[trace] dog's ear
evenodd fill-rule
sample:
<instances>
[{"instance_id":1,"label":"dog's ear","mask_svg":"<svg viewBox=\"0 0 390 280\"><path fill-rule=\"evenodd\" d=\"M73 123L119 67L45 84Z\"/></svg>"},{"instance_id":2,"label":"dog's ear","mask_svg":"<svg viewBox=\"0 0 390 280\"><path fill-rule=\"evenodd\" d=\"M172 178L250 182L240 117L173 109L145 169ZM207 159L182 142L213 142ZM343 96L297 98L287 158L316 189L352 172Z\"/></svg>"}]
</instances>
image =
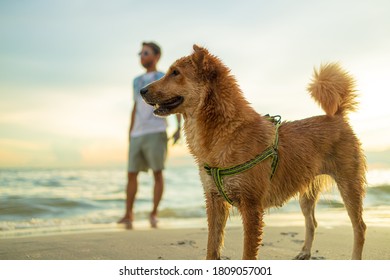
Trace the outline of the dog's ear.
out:
<instances>
[{"instance_id":1,"label":"dog's ear","mask_svg":"<svg viewBox=\"0 0 390 280\"><path fill-rule=\"evenodd\" d=\"M199 71L205 76L212 79L215 76L216 72L213 65L213 60L208 51L208 50L195 44L193 46L194 52L191 57L192 62Z\"/></svg>"},{"instance_id":2,"label":"dog's ear","mask_svg":"<svg viewBox=\"0 0 390 280\"><path fill-rule=\"evenodd\" d=\"M205 49L195 44L194 43L193 48L194 52L202 51L206 50Z\"/></svg>"},{"instance_id":3,"label":"dog's ear","mask_svg":"<svg viewBox=\"0 0 390 280\"><path fill-rule=\"evenodd\" d=\"M193 48L194 52L191 57L191 59L195 66L199 68L203 68L203 64L205 57L207 54L208 53L207 50L195 44L194 43Z\"/></svg>"}]
</instances>

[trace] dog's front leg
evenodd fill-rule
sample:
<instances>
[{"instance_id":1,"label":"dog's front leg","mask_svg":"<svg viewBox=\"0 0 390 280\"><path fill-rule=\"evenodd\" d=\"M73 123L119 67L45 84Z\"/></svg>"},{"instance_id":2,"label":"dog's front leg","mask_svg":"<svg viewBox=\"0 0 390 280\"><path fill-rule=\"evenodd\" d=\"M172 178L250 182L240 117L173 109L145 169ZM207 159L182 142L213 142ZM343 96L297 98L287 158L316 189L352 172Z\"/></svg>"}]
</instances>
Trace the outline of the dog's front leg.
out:
<instances>
[{"instance_id":1,"label":"dog's front leg","mask_svg":"<svg viewBox=\"0 0 390 280\"><path fill-rule=\"evenodd\" d=\"M263 217L264 211L260 206L256 205L247 205L243 204L240 208L240 212L241 212L244 230L244 238L243 259L252 260L257 258L259 247L261 243L262 239L263 227Z\"/></svg>"},{"instance_id":2,"label":"dog's front leg","mask_svg":"<svg viewBox=\"0 0 390 280\"><path fill-rule=\"evenodd\" d=\"M208 236L207 255L207 259L211 260L220 259L221 257L221 250L223 246L224 236L224 230L229 213L229 209L230 205L221 198L221 197L214 193L206 193L206 206L208 221Z\"/></svg>"}]
</instances>

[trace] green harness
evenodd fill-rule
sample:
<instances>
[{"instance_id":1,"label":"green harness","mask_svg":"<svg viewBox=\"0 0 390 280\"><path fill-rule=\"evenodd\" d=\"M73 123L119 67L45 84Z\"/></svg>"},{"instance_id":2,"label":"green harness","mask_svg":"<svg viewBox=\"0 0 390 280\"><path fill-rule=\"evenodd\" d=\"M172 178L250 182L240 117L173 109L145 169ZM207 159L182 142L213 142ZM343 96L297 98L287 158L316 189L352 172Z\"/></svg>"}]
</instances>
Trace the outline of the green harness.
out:
<instances>
[{"instance_id":1,"label":"green harness","mask_svg":"<svg viewBox=\"0 0 390 280\"><path fill-rule=\"evenodd\" d=\"M205 163L204 167L208 175L211 175L218 190L220 194L229 204L234 205L234 203L227 195L224 189L222 177L229 176L238 174L246 171L254 167L254 166L272 156L272 161L271 166L272 170L271 171L270 180L274 176L278 163L278 153L277 148L279 139L278 130L281 124L281 118L279 115L273 116L266 115L267 118L275 124L276 129L275 136L275 140L273 144L260 154L251 160L244 163L229 168L225 168L211 167Z\"/></svg>"}]
</instances>

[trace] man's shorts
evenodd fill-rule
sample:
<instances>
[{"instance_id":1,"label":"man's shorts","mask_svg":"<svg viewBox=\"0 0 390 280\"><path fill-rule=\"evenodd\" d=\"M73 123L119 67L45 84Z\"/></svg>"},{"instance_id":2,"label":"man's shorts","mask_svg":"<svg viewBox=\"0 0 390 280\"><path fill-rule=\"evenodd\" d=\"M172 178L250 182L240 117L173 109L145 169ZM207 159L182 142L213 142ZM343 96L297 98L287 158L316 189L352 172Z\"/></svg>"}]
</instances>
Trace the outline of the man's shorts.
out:
<instances>
[{"instance_id":1,"label":"man's shorts","mask_svg":"<svg viewBox=\"0 0 390 280\"><path fill-rule=\"evenodd\" d=\"M128 172L148 171L148 169L152 169L154 171L159 171L164 169L164 166L167 155L167 136L166 132L161 132L157 133L153 133L140 136L136 137L131 137L130 142L128 161Z\"/></svg>"}]
</instances>

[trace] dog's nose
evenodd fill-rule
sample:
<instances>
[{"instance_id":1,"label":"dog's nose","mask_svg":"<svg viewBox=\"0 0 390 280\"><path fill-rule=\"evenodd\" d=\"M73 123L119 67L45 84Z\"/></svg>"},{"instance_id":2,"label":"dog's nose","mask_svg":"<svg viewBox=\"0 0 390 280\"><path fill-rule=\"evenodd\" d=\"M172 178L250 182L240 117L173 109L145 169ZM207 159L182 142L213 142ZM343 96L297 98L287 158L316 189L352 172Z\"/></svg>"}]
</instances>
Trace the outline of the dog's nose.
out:
<instances>
[{"instance_id":1,"label":"dog's nose","mask_svg":"<svg viewBox=\"0 0 390 280\"><path fill-rule=\"evenodd\" d=\"M148 91L148 87L145 87L141 89L140 92L141 96L147 95L146 94Z\"/></svg>"}]
</instances>

